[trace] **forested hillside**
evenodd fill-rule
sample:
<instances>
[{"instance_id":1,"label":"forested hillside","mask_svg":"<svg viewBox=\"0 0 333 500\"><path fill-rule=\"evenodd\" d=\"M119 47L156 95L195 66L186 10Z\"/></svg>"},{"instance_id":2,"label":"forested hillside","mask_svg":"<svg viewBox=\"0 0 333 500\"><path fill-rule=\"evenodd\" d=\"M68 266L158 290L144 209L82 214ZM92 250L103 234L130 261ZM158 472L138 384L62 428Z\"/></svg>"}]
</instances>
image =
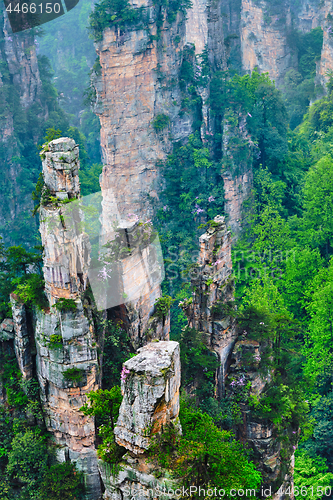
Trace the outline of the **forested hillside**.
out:
<instances>
[{"instance_id":1,"label":"forested hillside","mask_svg":"<svg viewBox=\"0 0 333 500\"><path fill-rule=\"evenodd\" d=\"M9 72L3 38L2 86L3 124L13 106L12 138L18 160L2 147L3 182L10 186L5 165L19 163L16 196L29 200L10 222L1 219L0 278L0 500L92 500L123 494L121 479L129 469L129 480L145 487L152 481L178 481L177 485L224 489L226 498L241 498L248 488L264 499L261 487L272 487L273 500L279 500L278 488L285 486L287 498L294 492L308 499L332 498L333 466L333 76L328 74L325 85L315 76L326 34L320 26L306 30L289 30L288 41L294 52L294 67L286 70L277 87L269 74L256 67L251 72L241 68L237 34L224 42L220 63L211 56L221 49L211 45L213 30L203 52L196 52L194 44L182 42L186 14L191 7L189 2L153 2L148 13L126 1L103 0L95 5L82 0L74 10L35 33L41 86L31 106L25 109ZM77 271L76 280L65 284L61 270L74 258L66 239L66 264L45 271L53 257L57 264L59 244L67 226L63 213L80 194L56 198L40 172L55 161L73 163L74 148L59 152L52 142L61 137L71 137L79 147L81 194L85 196L100 191L101 153L99 120L102 125L102 145L105 164L102 176L103 214L95 216L104 224L116 204L105 188L108 174L126 178L126 190L115 193L121 201L130 193L135 212L127 215L125 258L134 254L136 237L145 251L157 234L163 250L165 277L151 311L126 303L99 311L83 269ZM176 424L154 422L144 426L142 441L148 436L151 444L137 456L135 447L118 438L123 405L128 396L142 398L148 385L149 400L168 378L166 367L146 377L144 367L130 369L146 347L157 350L160 342L168 342L170 314L170 340L180 343L180 373L173 363L171 373L181 375L180 412ZM146 149L157 176L142 201L138 178L150 168L138 168ZM217 324L221 336L234 335L224 359L215 349ZM277 2L266 1L265 26L279 24ZM47 239L47 216L59 212L59 237ZM226 263L232 242L232 273L218 283L220 265ZM85 454L87 432L93 432L98 462ZM154 409L161 420L170 400L159 395ZM121 253L120 231L102 248ZM241 200L235 212L230 211L230 185L237 186L234 197ZM258 446L250 439L247 425L265 436ZM212 320L207 329L194 327L194 317L199 317L202 326L208 310ZM143 133L151 94L156 91L151 119ZM129 147L119 163L112 164L122 143ZM14 195L4 186L1 195L4 208ZM219 217L238 228L232 235ZM109 72L123 63L118 76L112 80ZM39 223L42 237L53 249L40 247ZM148 60L133 67L137 58L147 53ZM209 303L213 288L223 294ZM102 108L93 108L97 100L104 100ZM71 427L82 427L78 438ZM109 104L114 115L103 114ZM111 85L116 89L108 103ZM154 148L160 157L152 162ZM120 60L125 46L127 60ZM95 57L94 38L100 59Z\"/></svg>"}]
</instances>

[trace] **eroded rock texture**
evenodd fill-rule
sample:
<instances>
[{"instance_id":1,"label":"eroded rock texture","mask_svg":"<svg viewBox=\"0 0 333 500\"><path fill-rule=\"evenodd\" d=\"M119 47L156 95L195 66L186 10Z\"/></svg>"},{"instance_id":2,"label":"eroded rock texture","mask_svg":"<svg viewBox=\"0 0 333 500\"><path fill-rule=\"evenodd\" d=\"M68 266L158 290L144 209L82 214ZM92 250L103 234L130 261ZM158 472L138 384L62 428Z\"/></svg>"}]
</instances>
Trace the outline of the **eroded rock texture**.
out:
<instances>
[{"instance_id":1,"label":"eroded rock texture","mask_svg":"<svg viewBox=\"0 0 333 500\"><path fill-rule=\"evenodd\" d=\"M6 195L6 203L2 202L0 206L0 231L1 235L7 243L12 242L11 233L19 230L23 217L23 212L33 208L33 203L30 197L26 196L20 177L22 170L21 152L18 135L21 131L22 124L27 118L27 112L38 113L41 119L46 115L46 111L39 98L42 87L39 71L34 36L32 30L13 35L6 15L1 9L0 30L0 57L2 66L0 77L1 100L0 139L1 150L0 155L0 192ZM28 224L35 226L35 221L30 219ZM18 239L20 235L15 233L14 239ZM18 117L20 126L17 121Z\"/></svg>"},{"instance_id":2,"label":"eroded rock texture","mask_svg":"<svg viewBox=\"0 0 333 500\"><path fill-rule=\"evenodd\" d=\"M15 353L20 370L24 379L29 380L33 374L32 352L33 346L33 334L32 330L28 328L27 311L24 303L20 302L14 294L11 294L10 299L13 318L14 334L14 345Z\"/></svg>"},{"instance_id":3,"label":"eroded rock texture","mask_svg":"<svg viewBox=\"0 0 333 500\"><path fill-rule=\"evenodd\" d=\"M143 453L148 449L151 436L161 430L164 425L171 423L178 425L180 377L180 358L179 343L172 341L161 341L148 344L138 350L139 354L124 363L122 379L122 388L123 398L115 431L116 442L137 455Z\"/></svg>"},{"instance_id":4,"label":"eroded rock texture","mask_svg":"<svg viewBox=\"0 0 333 500\"><path fill-rule=\"evenodd\" d=\"M275 493L274 500L283 499L282 491L289 487L293 489L293 479L294 445L297 440L297 429L288 428L284 433L289 435L290 441L282 442L277 437L277 430L273 422L257 417L253 413L253 408L242 402L240 406L242 414L242 424L238 425L237 436L242 442L247 444L253 451L253 459L257 464L262 473L263 481L263 487L267 488L271 487L271 492ZM258 370L265 347L264 343L246 338L248 332L244 331L235 344L230 357L230 365L228 369L227 388L227 393L239 394L247 384L251 383L250 394L257 397L261 395L270 381L272 376L270 370Z\"/></svg>"},{"instance_id":5,"label":"eroded rock texture","mask_svg":"<svg viewBox=\"0 0 333 500\"><path fill-rule=\"evenodd\" d=\"M246 117L241 114L232 113L230 110L223 121L223 140L222 144L223 156L223 170L222 175L224 184L225 200L225 210L228 215L228 226L232 232L235 239L240 233L243 225L244 217L244 203L250 196L253 184L253 174L252 169L253 155L255 148L250 136L247 130Z\"/></svg>"},{"instance_id":6,"label":"eroded rock texture","mask_svg":"<svg viewBox=\"0 0 333 500\"><path fill-rule=\"evenodd\" d=\"M49 143L43 164L43 171L46 187L59 201L55 203L51 201L41 207L40 214L41 223L40 230L45 253L43 258L44 266L45 289L50 306L48 310L37 311L37 316L35 336L37 350L36 365L47 426L60 446L58 454L61 460L70 459L76 462L79 468L86 474L87 490L87 498L96 499L100 497L101 491L95 446L95 428L93 419L85 416L80 412L80 408L86 401L86 393L98 388L97 380L98 368L96 345L93 327L86 315L81 299L86 283L90 246L86 235L79 230L81 213L76 207L74 213L69 210L70 204L62 204L61 200L79 196L78 162L78 149L72 139L62 138ZM60 307L61 299L70 300L71 309L66 310L66 306Z\"/></svg>"},{"instance_id":7,"label":"eroded rock texture","mask_svg":"<svg viewBox=\"0 0 333 500\"><path fill-rule=\"evenodd\" d=\"M103 193L103 226L108 228L118 212L125 221L129 213L134 213L146 221L150 214L149 196L156 197L159 183L159 175L157 161L165 158L170 147L168 137L170 130L176 138L188 135L192 129L189 119L181 119L177 116L180 108L180 93L177 80L181 60L179 54L183 46L185 23L182 15L178 14L176 21L171 25L165 20L159 32L160 39L152 41L147 31L116 31L115 28L105 30L102 42L96 44L101 66L101 80L96 84L97 96L96 110L101 122L101 143L104 165L101 184ZM154 129L153 119L160 114L170 117L170 125L160 132ZM150 30L152 35L156 35L155 17L157 13L150 1L139 2L149 10L151 18Z\"/></svg>"},{"instance_id":8,"label":"eroded rock texture","mask_svg":"<svg viewBox=\"0 0 333 500\"><path fill-rule=\"evenodd\" d=\"M204 235L200 236L200 253L197 271L197 276L192 278L193 294L191 299L182 304L189 321L189 326L204 334L206 343L218 355L220 362L220 367L217 377L217 391L219 396L223 395L228 358L237 337L235 320L228 313L227 304L233 301L233 287L231 253L231 235L226 226L224 217L216 216L213 223Z\"/></svg>"},{"instance_id":9,"label":"eroded rock texture","mask_svg":"<svg viewBox=\"0 0 333 500\"><path fill-rule=\"evenodd\" d=\"M179 487L179 482L171 477L164 469L161 477L161 469L155 466L144 457L140 456L134 458L128 453L123 457L122 470L115 478L112 472L110 465L104 462L99 461L99 466L103 482L105 486L106 490L103 496L103 500L129 500L134 497L138 500L154 500L159 497L162 500L171 500L174 496L162 493L178 489Z\"/></svg>"}]
</instances>

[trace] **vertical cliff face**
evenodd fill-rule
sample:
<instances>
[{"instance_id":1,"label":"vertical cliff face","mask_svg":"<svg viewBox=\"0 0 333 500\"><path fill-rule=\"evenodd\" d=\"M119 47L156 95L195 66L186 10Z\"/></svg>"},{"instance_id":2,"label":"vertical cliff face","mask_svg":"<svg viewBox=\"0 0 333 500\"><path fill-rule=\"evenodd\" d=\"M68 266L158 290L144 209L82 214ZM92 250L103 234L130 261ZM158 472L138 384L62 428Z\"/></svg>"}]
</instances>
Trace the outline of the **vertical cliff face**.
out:
<instances>
[{"instance_id":1,"label":"vertical cliff face","mask_svg":"<svg viewBox=\"0 0 333 500\"><path fill-rule=\"evenodd\" d=\"M11 293L10 299L13 317L14 333L14 349L20 370L24 379L27 380L31 379L33 372L33 367L32 352L34 348L32 325L28 326L26 305L22 303Z\"/></svg>"},{"instance_id":2,"label":"vertical cliff face","mask_svg":"<svg viewBox=\"0 0 333 500\"><path fill-rule=\"evenodd\" d=\"M40 105L39 96L42 86L39 73L33 33L29 31L13 35L9 26L9 22L5 13L2 13L0 25L0 58L2 62L2 67L0 77L0 156L1 190L5 199L0 208L0 232L6 241L20 241L21 235L19 234L22 227L23 212L33 207L32 200L26 196L20 177L24 161L22 157L22 144L25 138L23 132L29 111L35 106L34 113L46 118L46 111ZM13 237L9 236L10 231L14 233ZM33 136L31 129L29 133Z\"/></svg>"},{"instance_id":3,"label":"vertical cliff face","mask_svg":"<svg viewBox=\"0 0 333 500\"><path fill-rule=\"evenodd\" d=\"M278 86L282 84L284 76L289 69L297 69L297 53L290 43L289 36L291 30L298 30L306 33L319 26L323 27L324 35L324 41L322 50L321 59L318 63L317 72L318 82L324 85L327 80L327 71L331 71L333 67L333 47L330 27L332 23L326 18L332 9L331 3L327 0L323 2L316 0L304 0L296 6L292 1L288 0L272 6L269 2L262 0L258 2L253 0L242 0L240 30L242 66L245 71L251 71L256 67L262 72L268 72L270 76Z\"/></svg>"},{"instance_id":4,"label":"vertical cliff face","mask_svg":"<svg viewBox=\"0 0 333 500\"><path fill-rule=\"evenodd\" d=\"M152 435L158 432L167 425L177 423L179 411L180 367L180 357L179 346L177 342L167 342L163 341L149 344L138 350L139 354L124 364L122 387L123 398L115 431L116 442L137 455L145 452L149 447Z\"/></svg>"},{"instance_id":5,"label":"vertical cliff face","mask_svg":"<svg viewBox=\"0 0 333 500\"><path fill-rule=\"evenodd\" d=\"M252 168L254 145L247 131L246 117L241 114L237 114L229 111L226 115L223 121L223 141L222 145L223 157L223 170L222 175L224 184L225 200L225 210L228 215L228 226L231 230L235 239L240 234L244 218L244 203L250 196L253 183L253 177Z\"/></svg>"},{"instance_id":6,"label":"vertical cliff face","mask_svg":"<svg viewBox=\"0 0 333 500\"><path fill-rule=\"evenodd\" d=\"M228 308L228 302L233 301L233 290L231 252L231 235L227 228L223 217L217 216L211 226L204 235L200 236L200 253L197 271L197 277L192 278L193 294L192 299L182 305L188 318L189 326L204 333L207 346L216 352L219 358L220 366L217 376L217 392L220 398L224 392L224 381L229 356L237 336L235 321L227 312Z\"/></svg>"},{"instance_id":7,"label":"vertical cliff face","mask_svg":"<svg viewBox=\"0 0 333 500\"><path fill-rule=\"evenodd\" d=\"M47 426L59 445L59 456L61 460L70 459L76 462L79 468L85 472L87 484L87 499L97 499L100 495L100 484L95 447L95 429L93 420L80 412L80 408L86 401L85 393L98 388L97 380L98 370L96 345L93 327L85 313L82 297L86 284L90 247L86 235L79 230L81 215L79 209L68 215L70 203L64 205L64 200L75 200L79 194L78 167L78 149L73 140L68 137L49 142L43 163L45 186L52 198L41 208L40 215L41 222L40 229L44 252L44 268L45 290L50 306L49 310L36 311L37 316L35 336L37 350L36 365Z\"/></svg>"},{"instance_id":8,"label":"vertical cliff face","mask_svg":"<svg viewBox=\"0 0 333 500\"><path fill-rule=\"evenodd\" d=\"M241 13L241 42L242 64L245 71L252 71L255 67L259 68L260 72L268 72L271 78L278 84L283 78L288 69L297 66L297 59L286 39L286 34L291 25L291 15L287 5L280 4L279 14L275 14L271 17L267 11L267 5L263 2L256 2L253 0L242 0Z\"/></svg>"},{"instance_id":9,"label":"vertical cliff face","mask_svg":"<svg viewBox=\"0 0 333 500\"><path fill-rule=\"evenodd\" d=\"M143 219L149 218L151 211L148 197L156 197L159 183L158 160L164 159L170 148L168 137L170 132L177 138L188 134L191 128L187 120L182 120L177 116L180 108L180 94L178 86L178 73L180 62L180 52L183 47L185 25L183 15L178 12L176 21L170 25L165 19L157 34L155 18L158 13L157 8L146 2L142 3L150 12L151 17L150 32L159 40L152 40L147 31L141 30L136 31L130 30L121 31L114 28L105 30L102 41L96 46L101 66L101 79L97 87L97 105L96 110L100 117L101 125L101 142L104 166L101 183L103 194L103 224L107 231L118 212L125 221L129 213L134 213ZM154 124L154 118L164 115L168 117L172 126L160 131Z\"/></svg>"},{"instance_id":10,"label":"vertical cliff face","mask_svg":"<svg viewBox=\"0 0 333 500\"><path fill-rule=\"evenodd\" d=\"M320 11L321 17L321 25L323 29L324 34L323 41L323 45L321 54L321 58L317 66L317 76L318 82L323 85L327 82L329 77L329 73L333 70L333 45L332 26L332 22L327 16L332 13L332 5L330 1L326 0Z\"/></svg>"}]
</instances>

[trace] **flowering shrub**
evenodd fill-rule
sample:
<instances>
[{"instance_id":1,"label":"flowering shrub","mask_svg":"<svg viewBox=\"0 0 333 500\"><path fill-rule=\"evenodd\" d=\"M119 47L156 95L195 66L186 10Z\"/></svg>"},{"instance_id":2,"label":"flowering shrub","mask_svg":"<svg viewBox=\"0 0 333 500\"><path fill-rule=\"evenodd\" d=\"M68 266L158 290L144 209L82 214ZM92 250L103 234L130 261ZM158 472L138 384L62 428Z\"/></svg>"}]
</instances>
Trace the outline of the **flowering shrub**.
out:
<instances>
[{"instance_id":1,"label":"flowering shrub","mask_svg":"<svg viewBox=\"0 0 333 500\"><path fill-rule=\"evenodd\" d=\"M124 366L123 366L121 374L121 381L124 382L125 382L128 375L130 374L130 370L129 370Z\"/></svg>"}]
</instances>

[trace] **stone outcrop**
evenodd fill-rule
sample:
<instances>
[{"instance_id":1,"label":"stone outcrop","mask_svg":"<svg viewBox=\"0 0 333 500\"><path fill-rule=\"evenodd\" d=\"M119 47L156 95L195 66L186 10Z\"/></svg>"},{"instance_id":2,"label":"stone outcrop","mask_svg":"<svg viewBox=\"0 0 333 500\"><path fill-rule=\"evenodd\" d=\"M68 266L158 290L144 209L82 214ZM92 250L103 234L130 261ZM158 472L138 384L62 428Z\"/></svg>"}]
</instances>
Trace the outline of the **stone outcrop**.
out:
<instances>
[{"instance_id":1,"label":"stone outcrop","mask_svg":"<svg viewBox=\"0 0 333 500\"><path fill-rule=\"evenodd\" d=\"M96 45L101 67L101 77L96 83L97 99L95 111L100 116L101 128L101 143L104 165L101 183L103 194L103 224L108 230L118 210L121 219L126 220L129 213L137 214L143 220L150 218L151 212L149 197L156 197L159 183L158 160L164 159L170 148L168 137L170 131L177 138L188 135L192 129L188 120L178 117L181 98L177 82L180 63L180 52L184 45L184 18L179 13L176 21L170 26L166 20L158 32L159 40L152 40L146 30L130 30L118 31L114 28L104 30L103 40ZM159 115L164 115L170 118L170 126L158 133L154 128L154 118ZM150 31L153 36L158 35L154 17L158 14L149 1L139 3L150 11L151 18ZM114 198L110 198L112 189Z\"/></svg>"},{"instance_id":2,"label":"stone outcrop","mask_svg":"<svg viewBox=\"0 0 333 500\"><path fill-rule=\"evenodd\" d=\"M55 196L60 200L77 198L80 194L80 187L78 174L79 166L79 149L74 140L69 138L61 138L52 141L44 148L44 152L42 153L45 157L43 165L43 171L44 181L51 194Z\"/></svg>"},{"instance_id":3,"label":"stone outcrop","mask_svg":"<svg viewBox=\"0 0 333 500\"><path fill-rule=\"evenodd\" d=\"M203 333L205 342L219 357L220 367L217 377L217 393L220 398L224 392L224 382L229 357L237 336L235 320L228 313L228 304L234 300L233 295L232 265L231 258L231 235L226 226L224 217L216 216L213 223L204 235L200 236L200 252L196 276L191 279L193 290L192 298L182 304L184 310L188 318L188 325Z\"/></svg>"},{"instance_id":4,"label":"stone outcrop","mask_svg":"<svg viewBox=\"0 0 333 500\"><path fill-rule=\"evenodd\" d=\"M332 22L326 17L330 14L332 14L332 5L329 0L325 0L320 12L321 14L321 25L323 29L323 44L320 61L318 61L317 66L317 82L324 86L328 81L330 72L332 72L333 68L333 39Z\"/></svg>"},{"instance_id":5,"label":"stone outcrop","mask_svg":"<svg viewBox=\"0 0 333 500\"><path fill-rule=\"evenodd\" d=\"M143 457L132 457L128 452L123 458L121 472L115 477L109 464L99 461L99 466L103 483L105 486L105 492L103 496L103 500L129 500L134 497L138 500L155 500L157 497L164 500L176 498L171 492L179 488L179 484L167 471L163 470L163 474L161 477L161 469L155 466Z\"/></svg>"},{"instance_id":6,"label":"stone outcrop","mask_svg":"<svg viewBox=\"0 0 333 500\"><path fill-rule=\"evenodd\" d=\"M46 294L51 308L36 312L36 323L35 336L37 351L36 366L47 427L60 447L57 455L61 460L70 459L85 473L87 486L87 498L94 500L100 498L101 490L95 446L95 427L93 419L82 414L79 409L86 401L86 393L98 389L98 365L96 343L93 327L85 313L82 301L82 295L86 286L90 255L90 245L87 237L80 228L80 218L82 214L75 204L75 199L79 196L78 161L78 149L73 140L68 138L63 138L50 142L44 150L43 171L46 189L59 201L50 200L40 208L40 231L44 248L43 267ZM73 198L74 211L70 212L70 203L63 202ZM63 299L69 301L70 309L67 302L61 307Z\"/></svg>"},{"instance_id":7,"label":"stone outcrop","mask_svg":"<svg viewBox=\"0 0 333 500\"><path fill-rule=\"evenodd\" d=\"M155 308L155 303L161 296L161 290L160 286L164 276L162 253L158 237L154 231L151 223L142 224L135 217L114 229L109 235L107 247L103 247L100 251L99 263L89 271L89 279L98 309L104 309L117 308L116 315L122 322L131 339L132 345L136 349L153 339L168 340L170 326L169 315L164 322L154 316ZM102 238L105 242L105 234Z\"/></svg>"},{"instance_id":8,"label":"stone outcrop","mask_svg":"<svg viewBox=\"0 0 333 500\"><path fill-rule=\"evenodd\" d=\"M14 323L12 319L8 318L6 318L0 325L0 342L6 342L14 339Z\"/></svg>"},{"instance_id":9,"label":"stone outcrop","mask_svg":"<svg viewBox=\"0 0 333 500\"><path fill-rule=\"evenodd\" d=\"M172 341L161 341L148 344L138 350L139 354L124 363L122 375L122 388L123 398L115 431L116 442L137 455L145 452L149 447L151 436L162 430L163 426L172 423L178 426L180 377L180 360L179 343Z\"/></svg>"}]
</instances>

